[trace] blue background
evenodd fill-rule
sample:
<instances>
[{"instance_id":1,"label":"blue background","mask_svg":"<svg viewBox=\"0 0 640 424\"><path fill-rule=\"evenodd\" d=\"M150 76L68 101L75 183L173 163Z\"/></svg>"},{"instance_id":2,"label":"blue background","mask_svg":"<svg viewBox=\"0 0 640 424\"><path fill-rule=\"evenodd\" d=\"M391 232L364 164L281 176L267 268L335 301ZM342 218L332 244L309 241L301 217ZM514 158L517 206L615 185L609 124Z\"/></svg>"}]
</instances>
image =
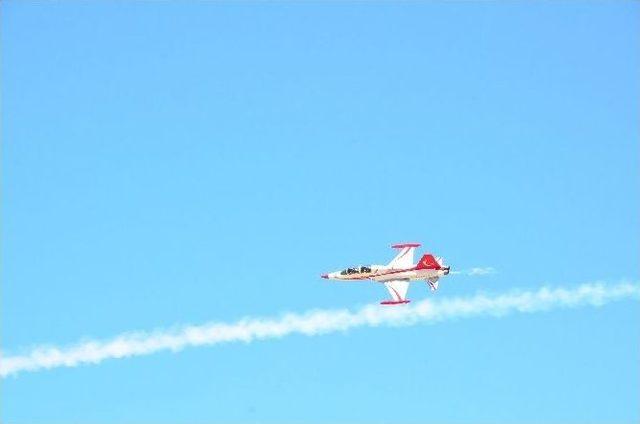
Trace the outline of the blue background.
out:
<instances>
[{"instance_id":1,"label":"blue background","mask_svg":"<svg viewBox=\"0 0 640 424\"><path fill-rule=\"evenodd\" d=\"M434 296L441 297L594 281L638 280L640 218L638 193L640 60L638 2L299 2L22 2L2 1L2 349L15 355L41 344L65 345L86 338L107 338L123 332L327 307L352 307L387 298L381 287L367 284L337 285L318 278L320 273L359 263L385 263L392 257L391 242L418 241L457 269L492 265L499 273L482 277L449 276ZM297 336L251 344L231 344L19 375L2 381L2 421L15 423L410 422L492 423L497 422L638 422L640 418L640 312L632 301L594 309L560 310L542 314L465 320L397 329L366 329L312 338ZM432 296L423 285L413 285L408 295L416 300Z\"/></svg>"}]
</instances>

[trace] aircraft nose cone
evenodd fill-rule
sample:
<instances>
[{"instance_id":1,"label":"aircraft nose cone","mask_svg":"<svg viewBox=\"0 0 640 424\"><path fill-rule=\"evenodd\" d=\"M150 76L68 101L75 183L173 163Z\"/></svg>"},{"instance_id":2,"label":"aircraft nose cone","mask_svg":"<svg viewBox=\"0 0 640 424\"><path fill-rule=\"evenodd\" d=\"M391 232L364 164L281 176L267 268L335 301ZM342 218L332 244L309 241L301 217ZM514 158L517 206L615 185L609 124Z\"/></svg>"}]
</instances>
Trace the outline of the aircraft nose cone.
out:
<instances>
[{"instance_id":1,"label":"aircraft nose cone","mask_svg":"<svg viewBox=\"0 0 640 424\"><path fill-rule=\"evenodd\" d=\"M328 276L328 274L324 273L326 274L322 274L321 277L321 278L326 279L330 278Z\"/></svg>"}]
</instances>

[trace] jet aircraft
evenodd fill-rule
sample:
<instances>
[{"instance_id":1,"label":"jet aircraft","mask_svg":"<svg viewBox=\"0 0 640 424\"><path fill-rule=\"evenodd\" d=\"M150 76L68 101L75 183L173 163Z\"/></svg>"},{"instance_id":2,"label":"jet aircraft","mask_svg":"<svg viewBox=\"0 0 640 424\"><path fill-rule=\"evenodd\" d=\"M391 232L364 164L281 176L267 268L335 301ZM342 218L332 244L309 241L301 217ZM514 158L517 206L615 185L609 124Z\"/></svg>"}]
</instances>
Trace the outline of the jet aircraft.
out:
<instances>
[{"instance_id":1,"label":"jet aircraft","mask_svg":"<svg viewBox=\"0 0 640 424\"><path fill-rule=\"evenodd\" d=\"M348 282L368 280L384 284L393 299L381 301L381 305L394 305L410 303L406 296L410 282L424 280L429 284L431 291L438 290L438 280L442 277L448 275L451 267L445 266L442 257L435 257L431 254L424 254L416 264L413 263L415 248L422 246L418 243L403 243L390 246L398 250L398 254L394 257L388 265L374 265L351 267L340 271L322 274L321 278Z\"/></svg>"}]
</instances>

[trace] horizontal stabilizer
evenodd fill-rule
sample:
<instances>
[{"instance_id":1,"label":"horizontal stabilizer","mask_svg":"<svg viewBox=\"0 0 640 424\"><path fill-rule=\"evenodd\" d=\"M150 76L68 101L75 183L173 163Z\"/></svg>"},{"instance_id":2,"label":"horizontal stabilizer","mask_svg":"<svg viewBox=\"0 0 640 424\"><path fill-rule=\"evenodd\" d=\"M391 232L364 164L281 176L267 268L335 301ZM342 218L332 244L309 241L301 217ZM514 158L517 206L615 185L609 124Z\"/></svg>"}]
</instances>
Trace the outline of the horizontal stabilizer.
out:
<instances>
[{"instance_id":1,"label":"horizontal stabilizer","mask_svg":"<svg viewBox=\"0 0 640 424\"><path fill-rule=\"evenodd\" d=\"M429 284L431 291L434 291L438 289L439 282L438 284L439 277L432 277L427 280L428 285Z\"/></svg>"}]
</instances>

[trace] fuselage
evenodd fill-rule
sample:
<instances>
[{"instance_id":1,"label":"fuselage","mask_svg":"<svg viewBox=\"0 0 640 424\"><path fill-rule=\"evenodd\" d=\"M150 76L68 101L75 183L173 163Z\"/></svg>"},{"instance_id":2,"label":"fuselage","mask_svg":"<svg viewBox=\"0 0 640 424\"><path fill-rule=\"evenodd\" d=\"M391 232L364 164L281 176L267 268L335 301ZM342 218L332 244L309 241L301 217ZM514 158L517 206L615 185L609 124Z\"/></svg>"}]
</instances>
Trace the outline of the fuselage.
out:
<instances>
[{"instance_id":1,"label":"fuselage","mask_svg":"<svg viewBox=\"0 0 640 424\"><path fill-rule=\"evenodd\" d=\"M346 269L321 275L323 278L346 281L357 281L370 280L378 282L382 282L394 280L406 280L410 281L417 280L426 280L432 278L441 277L449 273L449 267L445 267L440 269L421 269L416 265L409 268L394 268L383 265L373 265L369 266L360 266Z\"/></svg>"},{"instance_id":2,"label":"fuselage","mask_svg":"<svg viewBox=\"0 0 640 424\"><path fill-rule=\"evenodd\" d=\"M392 245L392 249L398 249L396 256L386 265L367 265L348 268L341 271L332 272L320 275L322 278L346 282L369 281L383 284L392 298L380 302L384 305L401 305L411 302L406 297L410 282L422 280L427 283L432 291L437 291L440 278L449 274L450 267L444 265L443 258L437 257L430 253L423 254L418 262L414 265L414 251L421 244L417 243L401 243Z\"/></svg>"}]
</instances>

